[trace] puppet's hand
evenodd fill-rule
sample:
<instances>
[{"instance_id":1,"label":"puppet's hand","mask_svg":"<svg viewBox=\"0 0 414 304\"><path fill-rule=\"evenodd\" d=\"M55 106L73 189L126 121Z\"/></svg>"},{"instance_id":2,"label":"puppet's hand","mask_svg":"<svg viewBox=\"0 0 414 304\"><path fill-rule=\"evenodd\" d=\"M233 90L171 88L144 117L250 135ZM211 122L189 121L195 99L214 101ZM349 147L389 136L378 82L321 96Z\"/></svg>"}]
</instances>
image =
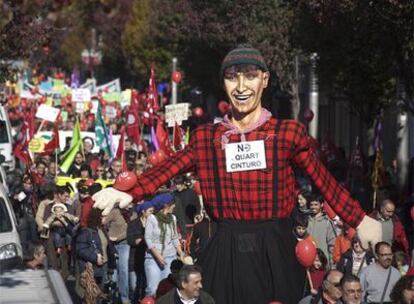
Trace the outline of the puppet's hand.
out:
<instances>
[{"instance_id":1,"label":"puppet's hand","mask_svg":"<svg viewBox=\"0 0 414 304\"><path fill-rule=\"evenodd\" d=\"M368 216L365 216L357 228L357 233L360 240L363 248L365 249L369 249L373 250L376 244L377 243L381 241L382 235L382 227L380 223L376 220Z\"/></svg>"},{"instance_id":2,"label":"puppet's hand","mask_svg":"<svg viewBox=\"0 0 414 304\"><path fill-rule=\"evenodd\" d=\"M128 194L110 187L103 189L92 196L92 198L95 202L93 207L103 210L102 215L108 215L114 206L118 203L120 208L124 208L128 206L131 202L133 198Z\"/></svg>"}]
</instances>

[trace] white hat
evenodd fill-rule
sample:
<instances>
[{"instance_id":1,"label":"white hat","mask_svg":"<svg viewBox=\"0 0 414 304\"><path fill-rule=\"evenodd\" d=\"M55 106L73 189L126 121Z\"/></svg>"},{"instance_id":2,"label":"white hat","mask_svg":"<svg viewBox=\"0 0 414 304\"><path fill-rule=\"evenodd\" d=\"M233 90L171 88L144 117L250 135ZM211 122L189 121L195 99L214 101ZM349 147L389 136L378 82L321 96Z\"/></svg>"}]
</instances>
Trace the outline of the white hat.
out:
<instances>
[{"instance_id":1,"label":"white hat","mask_svg":"<svg viewBox=\"0 0 414 304\"><path fill-rule=\"evenodd\" d=\"M65 213L66 212L68 211L66 206L62 203L55 203L52 207L52 213L55 213L55 208L58 208L59 207L63 209Z\"/></svg>"}]
</instances>

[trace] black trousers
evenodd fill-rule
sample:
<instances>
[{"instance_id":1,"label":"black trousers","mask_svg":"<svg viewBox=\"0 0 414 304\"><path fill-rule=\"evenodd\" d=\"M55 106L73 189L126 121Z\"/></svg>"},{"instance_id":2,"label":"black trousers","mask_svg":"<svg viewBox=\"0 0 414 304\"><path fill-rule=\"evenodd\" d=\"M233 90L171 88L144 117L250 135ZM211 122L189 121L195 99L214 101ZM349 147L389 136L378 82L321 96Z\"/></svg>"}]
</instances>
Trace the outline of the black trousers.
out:
<instances>
[{"instance_id":1,"label":"black trousers","mask_svg":"<svg viewBox=\"0 0 414 304\"><path fill-rule=\"evenodd\" d=\"M305 270L298 262L295 255L295 247L297 242L292 232L292 224L291 219L276 219L265 221L246 221L224 220L219 222L217 232L200 258L199 263L203 269L203 280L204 290L212 295L217 304L268 304L272 301L279 301L285 304L297 304L302 297L306 277Z\"/></svg>"}]
</instances>

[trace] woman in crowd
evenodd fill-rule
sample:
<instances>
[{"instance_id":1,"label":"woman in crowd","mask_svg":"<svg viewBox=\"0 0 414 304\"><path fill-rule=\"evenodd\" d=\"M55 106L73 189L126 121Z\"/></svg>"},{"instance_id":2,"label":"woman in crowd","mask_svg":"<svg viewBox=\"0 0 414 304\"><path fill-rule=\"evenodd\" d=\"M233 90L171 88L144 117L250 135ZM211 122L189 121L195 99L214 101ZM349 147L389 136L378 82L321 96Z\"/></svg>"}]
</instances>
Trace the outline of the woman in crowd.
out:
<instances>
[{"instance_id":1,"label":"woman in crowd","mask_svg":"<svg viewBox=\"0 0 414 304\"><path fill-rule=\"evenodd\" d=\"M160 281L168 276L170 272L170 264L178 255L183 259L183 252L180 245L179 236L177 229L177 222L176 217L172 214L175 207L174 198L171 193L164 193L155 197L152 201L155 204L159 206L160 210L156 213L149 216L146 224L145 235L145 239L148 249L145 256L145 261L144 265L147 282L146 294L151 296L155 295L157 287Z\"/></svg>"},{"instance_id":2,"label":"woman in crowd","mask_svg":"<svg viewBox=\"0 0 414 304\"><path fill-rule=\"evenodd\" d=\"M76 239L76 254L78 261L80 273L83 273L87 268L87 264L91 264L93 268L93 276L95 281L99 286L103 283L108 266L108 262L112 262L114 265L116 251L114 246L102 228L102 211L93 207L88 216L87 226L81 229ZM79 296L83 296L82 291L81 291ZM88 291L86 288L85 295Z\"/></svg>"},{"instance_id":3,"label":"woman in crowd","mask_svg":"<svg viewBox=\"0 0 414 304\"><path fill-rule=\"evenodd\" d=\"M361 273L362 269L374 262L375 258L371 251L364 250L358 237L359 236L353 236L352 241L351 248L343 254L340 260L337 265L337 269L342 272L346 275L351 274L355 275L359 277L360 273Z\"/></svg>"},{"instance_id":4,"label":"woman in crowd","mask_svg":"<svg viewBox=\"0 0 414 304\"><path fill-rule=\"evenodd\" d=\"M132 294L132 302L137 303L140 298L144 296L144 292L146 284L145 272L144 267L145 253L147 249L146 243L144 239L146 222L148 218L154 211L154 207L152 201L145 201L145 202L137 206L131 220L128 224L127 233L127 241L130 246L129 265L129 272L130 294Z\"/></svg>"},{"instance_id":5,"label":"woman in crowd","mask_svg":"<svg viewBox=\"0 0 414 304\"><path fill-rule=\"evenodd\" d=\"M36 213L38 204L37 187L33 180L29 174L25 174L22 179L20 184L13 190L12 202L14 211L18 222L18 228L24 252L28 249L30 242L34 242L38 240L37 228L35 218Z\"/></svg>"}]
</instances>

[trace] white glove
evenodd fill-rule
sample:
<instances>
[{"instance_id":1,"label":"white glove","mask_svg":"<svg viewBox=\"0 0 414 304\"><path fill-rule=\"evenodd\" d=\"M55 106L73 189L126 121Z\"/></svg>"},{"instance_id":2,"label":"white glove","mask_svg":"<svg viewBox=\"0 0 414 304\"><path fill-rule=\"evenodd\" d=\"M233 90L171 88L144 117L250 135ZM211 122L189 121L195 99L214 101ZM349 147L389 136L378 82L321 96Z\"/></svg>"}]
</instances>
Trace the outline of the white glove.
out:
<instances>
[{"instance_id":1,"label":"white glove","mask_svg":"<svg viewBox=\"0 0 414 304\"><path fill-rule=\"evenodd\" d=\"M361 242L362 247L365 249L369 249L370 247L372 251L373 251L376 244L377 243L381 241L382 237L382 227L380 223L376 220L368 216L364 216L364 217L360 224L358 225L357 230L357 234Z\"/></svg>"},{"instance_id":2,"label":"white glove","mask_svg":"<svg viewBox=\"0 0 414 304\"><path fill-rule=\"evenodd\" d=\"M113 208L116 203L119 203L119 208L125 208L131 203L133 198L128 194L110 187L101 190L92 196L92 198L95 202L93 207L103 210L102 215L108 215Z\"/></svg>"}]
</instances>

